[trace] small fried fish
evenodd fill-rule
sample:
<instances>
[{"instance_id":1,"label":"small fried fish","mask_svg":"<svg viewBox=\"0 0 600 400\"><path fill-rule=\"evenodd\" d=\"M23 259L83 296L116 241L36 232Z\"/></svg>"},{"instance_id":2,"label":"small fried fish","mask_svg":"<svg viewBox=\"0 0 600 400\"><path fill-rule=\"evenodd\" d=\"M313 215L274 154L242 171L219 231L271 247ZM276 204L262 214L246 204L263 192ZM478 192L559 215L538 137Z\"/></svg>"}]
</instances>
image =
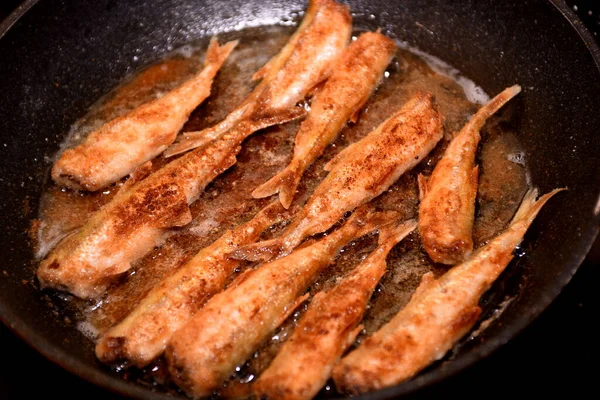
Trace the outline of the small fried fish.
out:
<instances>
[{"instance_id":1,"label":"small fried fish","mask_svg":"<svg viewBox=\"0 0 600 400\"><path fill-rule=\"evenodd\" d=\"M434 279L431 273L425 274L420 285L407 305L389 322L373 335L362 342L358 348L343 358L333 371L333 378L338 389L345 393L354 395L393 385L410 378L433 362L442 358L455 343L472 329L480 314L479 300L512 260L514 250L545 203L561 189L555 190L537 199L537 189L528 191L512 221L505 231L474 252L470 258L461 264L455 266L438 279Z\"/></svg>"},{"instance_id":2,"label":"small fried fish","mask_svg":"<svg viewBox=\"0 0 600 400\"><path fill-rule=\"evenodd\" d=\"M487 119L521 91L521 87L516 85L506 89L479 110L453 139L428 180L420 174L418 178L421 200L419 211L419 230L425 250L433 261L451 265L461 262L469 257L473 249L472 233L478 184L478 166L475 166L475 157L480 138L480 131Z\"/></svg>"},{"instance_id":3,"label":"small fried fish","mask_svg":"<svg viewBox=\"0 0 600 400\"><path fill-rule=\"evenodd\" d=\"M204 68L195 76L163 96L140 106L126 114L105 124L97 130L90 133L81 144L65 150L52 168L52 178L57 184L76 189L95 191L103 188L130 174L140 166L160 154L175 141L177 135L193 110L209 96L214 77L237 44L237 41L228 42L221 47L214 37L210 43L204 63Z\"/></svg>"}]
</instances>

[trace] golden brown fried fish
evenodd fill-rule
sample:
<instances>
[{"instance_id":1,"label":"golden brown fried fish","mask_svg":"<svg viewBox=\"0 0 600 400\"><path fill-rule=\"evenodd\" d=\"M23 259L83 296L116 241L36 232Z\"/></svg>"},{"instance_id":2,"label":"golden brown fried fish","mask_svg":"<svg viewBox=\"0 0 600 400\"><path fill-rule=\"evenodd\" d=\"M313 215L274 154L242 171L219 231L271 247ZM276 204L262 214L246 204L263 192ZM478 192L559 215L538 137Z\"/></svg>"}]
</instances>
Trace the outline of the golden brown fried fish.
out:
<instances>
[{"instance_id":1,"label":"golden brown fried fish","mask_svg":"<svg viewBox=\"0 0 600 400\"><path fill-rule=\"evenodd\" d=\"M424 276L422 282L408 304L390 321L347 356L334 368L333 377L338 389L349 394L357 394L393 385L411 377L431 363L442 358L458 340L471 330L480 315L479 300L513 258L513 250L521 241L528 228L544 204L561 189L554 190L536 200L537 190L533 189L526 194L513 220L505 231L475 252L468 260L454 267L437 280L429 273Z\"/></svg>"},{"instance_id":2,"label":"golden brown fried fish","mask_svg":"<svg viewBox=\"0 0 600 400\"><path fill-rule=\"evenodd\" d=\"M144 104L124 115L105 124L97 130L90 133L81 144L65 150L52 168L52 177L57 184L73 188L93 191L101 189L133 172L136 168L160 154L175 141L177 135L193 110L209 96L213 80L222 65L236 45L237 41L230 42L220 47L214 37L209 46L204 63L204 69L192 78L160 98Z\"/></svg>"}]
</instances>

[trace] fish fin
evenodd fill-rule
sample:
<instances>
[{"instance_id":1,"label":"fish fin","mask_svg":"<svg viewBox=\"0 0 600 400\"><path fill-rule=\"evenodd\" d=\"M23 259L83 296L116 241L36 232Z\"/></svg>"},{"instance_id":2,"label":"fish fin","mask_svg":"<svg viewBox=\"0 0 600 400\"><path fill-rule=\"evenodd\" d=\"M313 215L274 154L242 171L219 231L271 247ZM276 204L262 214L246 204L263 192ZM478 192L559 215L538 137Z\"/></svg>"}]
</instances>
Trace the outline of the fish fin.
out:
<instances>
[{"instance_id":1,"label":"fish fin","mask_svg":"<svg viewBox=\"0 0 600 400\"><path fill-rule=\"evenodd\" d=\"M324 73L320 79L308 90L307 91L307 95L315 99L319 94L322 90L330 74L331 73Z\"/></svg>"},{"instance_id":2,"label":"fish fin","mask_svg":"<svg viewBox=\"0 0 600 400\"><path fill-rule=\"evenodd\" d=\"M400 213L393 211L374 211L368 205L364 205L355 209L355 210L341 229L355 229L355 233L352 235L356 238L363 236L372 232L389 224L396 222L400 215Z\"/></svg>"},{"instance_id":3,"label":"fish fin","mask_svg":"<svg viewBox=\"0 0 600 400\"><path fill-rule=\"evenodd\" d=\"M253 81L262 80L266 78L270 78L275 75L275 73L279 71L288 59L292 52L296 43L297 43L299 28L292 36L288 41L285 46L281 49L279 53L270 59L260 68L252 75L251 80Z\"/></svg>"},{"instance_id":4,"label":"fish fin","mask_svg":"<svg viewBox=\"0 0 600 400\"><path fill-rule=\"evenodd\" d=\"M227 252L232 252L237 248L255 242L260 238L260 234L266 229L273 225L291 218L291 211L285 210L277 199L260 210L249 220L225 232L218 240L221 244L218 245L220 256L228 256Z\"/></svg>"},{"instance_id":5,"label":"fish fin","mask_svg":"<svg viewBox=\"0 0 600 400\"><path fill-rule=\"evenodd\" d=\"M273 239L250 244L240 247L227 255L230 258L251 261L258 261L265 262L288 255L301 242L303 238L293 233L293 229L294 223L286 228L286 232L292 232L291 236L284 233L282 236ZM291 219L301 208L297 205L290 208L283 219Z\"/></svg>"},{"instance_id":6,"label":"fish fin","mask_svg":"<svg viewBox=\"0 0 600 400\"><path fill-rule=\"evenodd\" d=\"M188 202L184 192L177 184L171 184L166 186L162 186L155 191L149 192L154 194L153 203L160 205L155 213L151 211L149 216L153 221L153 225L158 228L164 228L179 227L187 225L192 221L192 217Z\"/></svg>"},{"instance_id":7,"label":"fish fin","mask_svg":"<svg viewBox=\"0 0 600 400\"><path fill-rule=\"evenodd\" d=\"M203 66L206 66L217 60L218 60L218 51L219 45L218 41L217 36L212 36L209 42L205 57L203 64Z\"/></svg>"},{"instance_id":8,"label":"fish fin","mask_svg":"<svg viewBox=\"0 0 600 400\"><path fill-rule=\"evenodd\" d=\"M188 224L192 221L192 217L190 209L186 203L186 207L176 207L173 211L169 216L169 218L161 218L157 223L157 227L165 228L178 227L182 227Z\"/></svg>"},{"instance_id":9,"label":"fish fin","mask_svg":"<svg viewBox=\"0 0 600 400\"><path fill-rule=\"evenodd\" d=\"M151 172L152 168L152 161L148 161L138 167L130 174L128 179L124 182L117 192L116 196L123 194L130 190L135 184L149 176Z\"/></svg>"},{"instance_id":10,"label":"fish fin","mask_svg":"<svg viewBox=\"0 0 600 400\"><path fill-rule=\"evenodd\" d=\"M354 124L356 124L359 120L362 113L362 106L364 106L364 102L359 108L358 106L350 117L348 121Z\"/></svg>"},{"instance_id":11,"label":"fish fin","mask_svg":"<svg viewBox=\"0 0 600 400\"><path fill-rule=\"evenodd\" d=\"M205 59L203 64L206 66L210 64L215 64L222 65L223 63L229 56L233 50L238 44L239 40L230 41L221 46L218 43L216 36L213 36L210 41L209 46L207 50Z\"/></svg>"},{"instance_id":12,"label":"fish fin","mask_svg":"<svg viewBox=\"0 0 600 400\"><path fill-rule=\"evenodd\" d=\"M251 78L252 81L263 80L267 80L273 77L283 66L288 59L292 52L297 41L297 37L296 32L288 41L282 50L278 54L273 57L253 74Z\"/></svg>"},{"instance_id":13,"label":"fish fin","mask_svg":"<svg viewBox=\"0 0 600 400\"><path fill-rule=\"evenodd\" d=\"M252 193L253 198L262 198L270 196L279 192L279 198L282 205L286 210L290 207L298 185L301 179L303 171L299 171L297 167L293 164L289 164L285 169L257 188Z\"/></svg>"},{"instance_id":14,"label":"fish fin","mask_svg":"<svg viewBox=\"0 0 600 400\"><path fill-rule=\"evenodd\" d=\"M428 191L428 187L427 185L428 181L426 177L423 174L419 173L417 177L417 180L419 192L419 196L420 200L424 200L422 199L427 195Z\"/></svg>"},{"instance_id":15,"label":"fish fin","mask_svg":"<svg viewBox=\"0 0 600 400\"><path fill-rule=\"evenodd\" d=\"M271 68L271 64L274 63L274 59L272 58L264 65L252 75L251 79L252 81L261 80L264 78L270 69Z\"/></svg>"},{"instance_id":16,"label":"fish fin","mask_svg":"<svg viewBox=\"0 0 600 400\"><path fill-rule=\"evenodd\" d=\"M265 262L276 258L280 253L284 247L283 239L279 238L269 240L250 244L240 247L228 255L230 258L249 261L260 261Z\"/></svg>"},{"instance_id":17,"label":"fish fin","mask_svg":"<svg viewBox=\"0 0 600 400\"><path fill-rule=\"evenodd\" d=\"M354 124L358 122L363 109L369 97L370 96L367 96L363 99L362 99L360 103L356 105L351 116L350 115L349 121Z\"/></svg>"},{"instance_id":18,"label":"fish fin","mask_svg":"<svg viewBox=\"0 0 600 400\"><path fill-rule=\"evenodd\" d=\"M69 240L74 240L72 239L76 234L76 233L80 232L83 225L85 221L69 230L64 231L50 237L48 239L44 246L40 246L36 251L36 259L43 259L47 256L49 252L53 250L59 243L66 242Z\"/></svg>"},{"instance_id":19,"label":"fish fin","mask_svg":"<svg viewBox=\"0 0 600 400\"><path fill-rule=\"evenodd\" d=\"M344 352L351 346L355 343L356 339L360 333L364 328L364 325L360 324L353 329L350 329L347 333L344 341L342 344L342 352Z\"/></svg>"},{"instance_id":20,"label":"fish fin","mask_svg":"<svg viewBox=\"0 0 600 400\"><path fill-rule=\"evenodd\" d=\"M309 295L309 293L307 293L297 298L291 306L287 308L279 318L277 321L275 326L278 326L282 324L302 303L308 299Z\"/></svg>"},{"instance_id":21,"label":"fish fin","mask_svg":"<svg viewBox=\"0 0 600 400\"><path fill-rule=\"evenodd\" d=\"M285 123L302 117L306 115L306 109L295 106L287 109L275 110L268 110L263 114L250 114L247 120L243 120L226 132L221 137L222 139L239 141L241 143L244 139L253 133L271 126Z\"/></svg>"},{"instance_id":22,"label":"fish fin","mask_svg":"<svg viewBox=\"0 0 600 400\"><path fill-rule=\"evenodd\" d=\"M568 188L563 188L555 189L548 193L537 198L538 194L537 188L534 188L527 191L517 211L510 224L510 226L523 222L527 228L531 224L541 209L549 199L559 192L566 190Z\"/></svg>"},{"instance_id":23,"label":"fish fin","mask_svg":"<svg viewBox=\"0 0 600 400\"><path fill-rule=\"evenodd\" d=\"M381 246L386 244L392 247L401 241L417 227L417 222L415 219L411 219L397 225L393 224L380 228L379 232L378 245Z\"/></svg>"},{"instance_id":24,"label":"fish fin","mask_svg":"<svg viewBox=\"0 0 600 400\"><path fill-rule=\"evenodd\" d=\"M144 179L149 176L152 171L152 167L153 165L151 161L147 161L147 162L141 165L133 171L130 175L130 179L134 179L134 182L138 182Z\"/></svg>"},{"instance_id":25,"label":"fish fin","mask_svg":"<svg viewBox=\"0 0 600 400\"><path fill-rule=\"evenodd\" d=\"M335 165L336 164L340 161L343 156L344 151L343 151L339 153L326 163L324 167L323 166L324 171L329 172L332 170Z\"/></svg>"},{"instance_id":26,"label":"fish fin","mask_svg":"<svg viewBox=\"0 0 600 400\"><path fill-rule=\"evenodd\" d=\"M315 306L317 305L325 299L326 299L329 292L330 291L325 291L320 291L318 292L312 297L311 302L311 308L314 304Z\"/></svg>"},{"instance_id":27,"label":"fish fin","mask_svg":"<svg viewBox=\"0 0 600 400\"><path fill-rule=\"evenodd\" d=\"M431 272L427 272L422 276L421 281L419 285L413 294L411 298L411 300L412 300L417 297L431 286L436 280L433 273Z\"/></svg>"},{"instance_id":28,"label":"fish fin","mask_svg":"<svg viewBox=\"0 0 600 400\"><path fill-rule=\"evenodd\" d=\"M113 276L121 274L131 269L131 262L125 261L120 263L111 265L110 267L106 269L106 277L102 279L97 281L99 283L108 285L108 284Z\"/></svg>"}]
</instances>

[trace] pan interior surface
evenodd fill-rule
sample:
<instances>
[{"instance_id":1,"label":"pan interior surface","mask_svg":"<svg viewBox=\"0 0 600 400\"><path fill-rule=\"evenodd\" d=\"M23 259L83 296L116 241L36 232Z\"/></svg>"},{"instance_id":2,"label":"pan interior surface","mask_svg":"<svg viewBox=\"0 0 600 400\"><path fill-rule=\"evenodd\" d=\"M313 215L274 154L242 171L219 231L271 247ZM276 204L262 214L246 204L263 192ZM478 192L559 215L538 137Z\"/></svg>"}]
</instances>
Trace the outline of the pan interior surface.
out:
<instances>
[{"instance_id":1,"label":"pan interior surface","mask_svg":"<svg viewBox=\"0 0 600 400\"><path fill-rule=\"evenodd\" d=\"M543 193L560 186L570 190L550 203L526 238L525 252L498 281L485 301L501 301L508 292L516 294L499 319L479 335L456 350L450 358L405 384L364 396L368 398L387 398L407 393L454 373L486 355L510 339L545 308L572 276L597 234L600 160L594 133L600 130L600 83L598 67L585 42L563 14L567 11L545 1L445 1L421 0L390 5L385 1L351 1L356 27L371 30L381 27L384 33L441 58L492 94L516 82L524 88L516 127L526 151L526 158L532 181ZM1 80L0 133L2 137L0 164L5 191L0 207L5 222L1 242L4 262L0 287L0 315L6 324L47 357L92 382L134 397L166 397L118 377L95 359L91 343L49 305L51 299L37 288L33 278L36 266L28 231L32 219L36 218L39 200L53 158L70 127L96 100L132 72L156 60L174 48L203 37L247 27L291 23L306 6L300 1L208 1L198 2L175 0L158 3L103 0L95 2L70 2L47 0L34 5L0 40L0 76L11 78Z\"/></svg>"}]
</instances>

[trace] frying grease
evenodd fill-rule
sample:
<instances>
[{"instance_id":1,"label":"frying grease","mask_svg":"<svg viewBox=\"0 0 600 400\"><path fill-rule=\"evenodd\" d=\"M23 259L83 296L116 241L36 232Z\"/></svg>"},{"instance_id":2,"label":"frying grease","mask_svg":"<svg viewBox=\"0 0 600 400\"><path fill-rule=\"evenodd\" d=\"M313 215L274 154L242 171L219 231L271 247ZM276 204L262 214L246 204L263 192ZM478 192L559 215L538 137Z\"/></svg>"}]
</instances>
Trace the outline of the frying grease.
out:
<instances>
[{"instance_id":1,"label":"frying grease","mask_svg":"<svg viewBox=\"0 0 600 400\"><path fill-rule=\"evenodd\" d=\"M193 220L188 226L172 230L164 245L151 252L109 289L101 301L92 302L55 296L54 300L69 315L78 320L77 327L91 339L122 320L158 282L175 272L188 259L227 230L248 220L270 200L252 199L251 192L290 162L295 135L301 122L296 121L257 132L245 141L236 164L210 184L191 208ZM378 209L398 211L406 219L416 217L419 203L416 179L418 173L429 175L452 137L478 109L476 103L488 101L485 92L442 61L402 44L386 73L383 82L365 106L358 123L346 126L339 137L305 173L295 199L295 204L303 204L326 174L322 167L342 149L366 135L399 108L418 90L426 90L434 94L444 121L444 139L417 167L404 175L385 192L373 201ZM474 239L479 246L503 229L514 213L527 187L527 174L518 137L510 128L512 117L511 104L497 116L492 117L484 129L478 159L481 171ZM221 120L250 93L256 84L251 81L251 75L285 44L292 30L287 27L262 27L219 36L220 43L236 38L242 39L215 79L210 98L193 112L182 131L200 130ZM71 147L103 123L163 94L191 76L200 68L207 39L183 47L136 74L99 100L86 115L74 124L63 146ZM358 339L374 332L406 304L425 272L433 271L438 277L447 268L433 264L423 250L417 233L413 233L392 250L388 258L388 271L375 291L363 321L365 329ZM37 253L41 258L62 238L82 225L91 214L111 199L121 186L121 182L99 192L85 193L48 185L41 202L39 226L37 230ZM280 346L291 333L306 307L305 302L261 347L246 364L238 368L231 381L239 385L253 381L268 365ZM336 263L322 273L309 290L311 295L331 287L357 265L375 246L376 234L351 242L341 251ZM166 378L163 359L141 371L117 369L123 376L155 389L180 393ZM262 237L271 238L283 228L279 225L267 231ZM153 161L153 168L158 169L167 162L162 156ZM331 395L335 390L323 390L323 396ZM238 272L250 267L247 263Z\"/></svg>"}]
</instances>

